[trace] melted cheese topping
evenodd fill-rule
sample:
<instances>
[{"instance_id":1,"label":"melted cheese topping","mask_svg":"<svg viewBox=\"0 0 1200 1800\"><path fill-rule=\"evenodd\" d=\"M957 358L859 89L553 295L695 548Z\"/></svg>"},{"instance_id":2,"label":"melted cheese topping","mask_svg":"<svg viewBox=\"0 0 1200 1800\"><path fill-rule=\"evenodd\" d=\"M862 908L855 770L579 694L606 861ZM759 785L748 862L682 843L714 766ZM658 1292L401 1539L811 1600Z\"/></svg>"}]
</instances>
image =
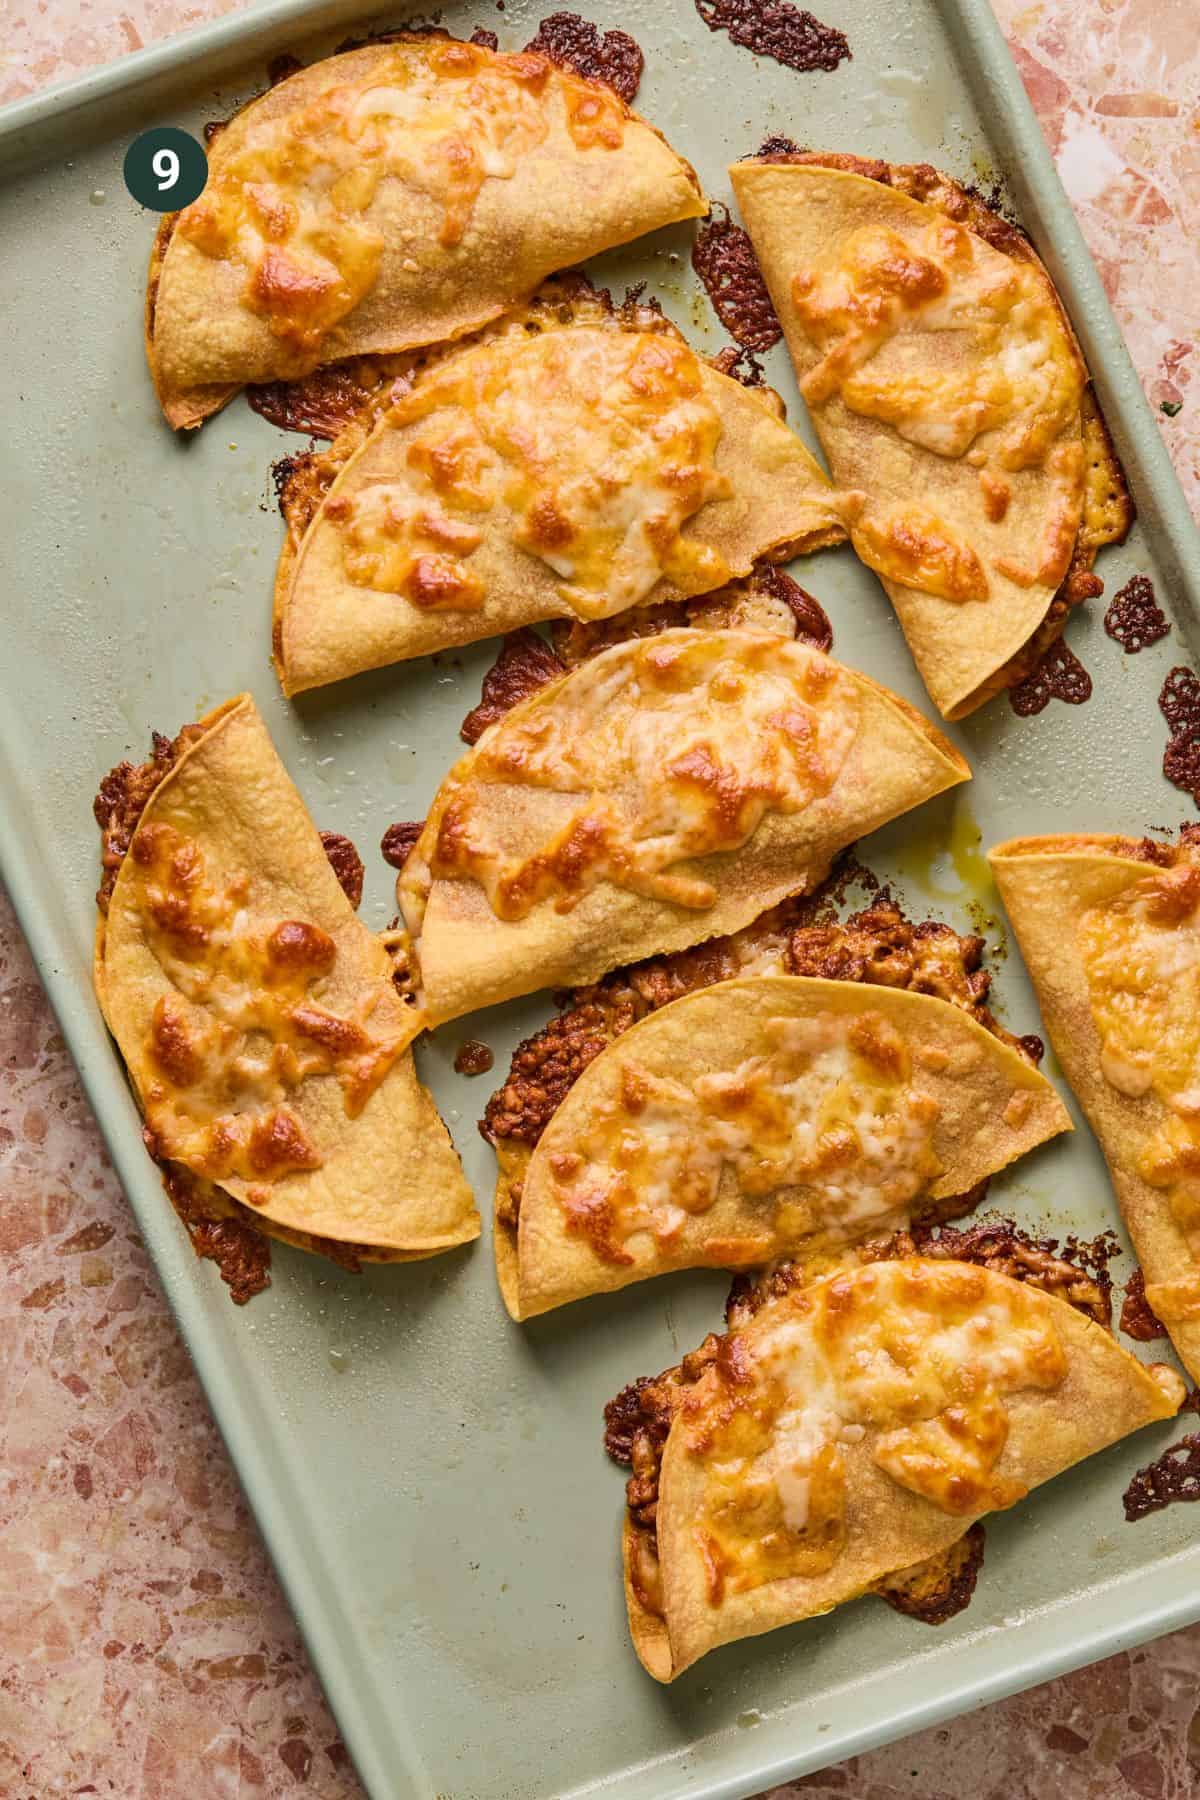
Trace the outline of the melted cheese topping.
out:
<instances>
[{"instance_id":1,"label":"melted cheese topping","mask_svg":"<svg viewBox=\"0 0 1200 1800\"><path fill-rule=\"evenodd\" d=\"M333 1075L341 1086L345 1113L356 1117L403 1047L403 1039L374 1037L367 1025L380 993L366 992L349 1018L330 1011L320 1000L338 956L334 941L321 927L303 919L251 922L252 879L242 875L220 888L208 881L200 847L167 825L149 824L135 833L128 866L148 944L171 987L156 1002L139 1064L141 1097L158 1153L216 1181L235 1176L258 1183L321 1165L321 1156L289 1102L310 1078Z\"/></svg>"},{"instance_id":2,"label":"melted cheese topping","mask_svg":"<svg viewBox=\"0 0 1200 1800\"><path fill-rule=\"evenodd\" d=\"M556 1195L569 1230L585 1235L604 1260L630 1264L629 1238L647 1233L668 1250L688 1220L712 1208L727 1178L749 1205L745 1229L752 1255L771 1257L809 1233L845 1240L876 1226L898 1227L907 1221L908 1208L942 1170L932 1148L939 1103L914 1080L909 1046L883 1015L822 1013L809 1017L782 1017L765 1021L766 1052L744 1060L732 1069L695 1078L655 1076L631 1060L624 1065L620 1093L595 1109L576 1156L551 1158Z\"/></svg>"},{"instance_id":3,"label":"melted cheese topping","mask_svg":"<svg viewBox=\"0 0 1200 1800\"><path fill-rule=\"evenodd\" d=\"M988 517L1003 519L1011 496L1009 473L1041 468L1070 501L1069 532L1056 520L1029 569L996 563L997 570L1024 585L1057 583L1065 571L1082 504L1082 455L1078 441L1084 375L1049 282L1033 264L994 257L970 232L936 216L909 239L879 224L849 234L834 268L803 268L792 281L792 297L798 322L822 356L800 383L807 403L817 409L837 398L848 411L886 423L902 438L941 458L968 461L977 472ZM854 541L865 562L889 579L955 600L986 599L989 577L978 557L945 520L920 506L906 506L866 518Z\"/></svg>"},{"instance_id":4,"label":"melted cheese topping","mask_svg":"<svg viewBox=\"0 0 1200 1800\"><path fill-rule=\"evenodd\" d=\"M433 207L439 246L451 249L462 242L484 181L513 179L524 157L547 138L551 97L564 106L568 130L580 149L619 147L627 114L616 96L530 54L504 55L451 41L380 46L370 71L328 86L303 104L236 122L237 149L217 143L206 192L180 215L177 233L208 257L243 264L247 274L242 300L296 356L297 367L312 366L323 338L371 292L389 242L372 207L382 183L389 180L409 190L416 216ZM421 240L414 232L404 272L418 274Z\"/></svg>"},{"instance_id":5,"label":"melted cheese topping","mask_svg":"<svg viewBox=\"0 0 1200 1800\"><path fill-rule=\"evenodd\" d=\"M1167 1190L1172 1211L1194 1256L1200 1259L1200 866L1184 863L1141 879L1111 900L1087 911L1080 920L1078 941L1087 979L1091 1014L1101 1041L1101 1069L1109 1084L1132 1100L1152 1093L1169 1112L1165 1124L1148 1138L1139 1156L1138 1171L1150 1185Z\"/></svg>"},{"instance_id":6,"label":"melted cheese topping","mask_svg":"<svg viewBox=\"0 0 1200 1800\"><path fill-rule=\"evenodd\" d=\"M426 831L434 837L429 869L436 878L472 878L481 884L497 917L518 920L547 898L566 911L601 881L689 908L707 909L717 896L711 879L681 865L691 859L741 847L769 813L796 815L832 788L856 738L859 708L853 683L834 664L801 648L750 635L680 631L641 641L597 658L493 727L441 790ZM521 806L521 790L553 793L559 804L533 812ZM494 789L504 790L504 808L494 805ZM554 813L554 826L532 823Z\"/></svg>"},{"instance_id":7,"label":"melted cheese topping","mask_svg":"<svg viewBox=\"0 0 1200 1800\"><path fill-rule=\"evenodd\" d=\"M1034 1294L975 1267L916 1261L871 1264L827 1279L767 1307L744 1332L728 1340L710 1385L700 1384L684 1407L685 1442L707 1464L706 1504L696 1528L714 1605L725 1590L743 1591L779 1578L818 1575L834 1565L847 1540L845 1447L863 1445L872 1462L898 1485L954 1516L969 1517L1015 1503L1027 1488L998 1468L1009 1433L1005 1396L1027 1389L1053 1390L1064 1380L1068 1366L1048 1308Z\"/></svg>"},{"instance_id":8,"label":"melted cheese topping","mask_svg":"<svg viewBox=\"0 0 1200 1800\"><path fill-rule=\"evenodd\" d=\"M405 480L381 482L327 504L324 515L344 523L344 562L349 580L381 591L401 593L416 604L479 605L484 591L468 560L482 541L481 519L501 504L512 513L514 543L549 566L564 606L586 620L635 606L665 579L683 596L713 588L728 578L728 568L713 549L681 535L685 524L708 502L728 496L731 484L714 467L722 426L694 353L667 335L582 327L505 341L456 358L420 382L390 410L382 430L421 426L407 451ZM440 553L444 591L458 598L429 601L421 571L432 553Z\"/></svg>"}]
</instances>

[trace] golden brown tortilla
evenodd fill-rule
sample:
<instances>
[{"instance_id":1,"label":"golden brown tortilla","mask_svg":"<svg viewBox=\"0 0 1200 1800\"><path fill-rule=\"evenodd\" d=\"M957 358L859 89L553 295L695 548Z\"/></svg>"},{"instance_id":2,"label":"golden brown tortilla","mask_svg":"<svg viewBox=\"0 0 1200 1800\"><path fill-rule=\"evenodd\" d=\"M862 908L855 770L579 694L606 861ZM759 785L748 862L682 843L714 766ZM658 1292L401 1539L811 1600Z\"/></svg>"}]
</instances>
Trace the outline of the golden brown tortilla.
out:
<instances>
[{"instance_id":1,"label":"golden brown tortilla","mask_svg":"<svg viewBox=\"0 0 1200 1800\"><path fill-rule=\"evenodd\" d=\"M915 710L874 682L795 642L753 632L682 630L613 646L529 698L492 726L442 783L418 841L398 877L397 894L420 963L423 1004L435 1022L544 986L583 983L620 964L735 930L787 895L806 891L822 879L837 851L887 820L970 776L963 758Z\"/></svg>"},{"instance_id":2,"label":"golden brown tortilla","mask_svg":"<svg viewBox=\"0 0 1200 1800\"><path fill-rule=\"evenodd\" d=\"M353 912L249 694L209 713L206 728L152 793L134 833L97 935L96 986L107 1023L120 1048L142 1107L154 1154L222 1187L268 1232L321 1238L409 1257L430 1255L477 1237L480 1222L449 1137L414 1069L409 1045L423 1022L393 987L390 955Z\"/></svg>"},{"instance_id":3,"label":"golden brown tortilla","mask_svg":"<svg viewBox=\"0 0 1200 1800\"><path fill-rule=\"evenodd\" d=\"M922 1206L964 1193L1042 1141L1072 1127L1051 1084L1026 1060L959 1008L931 995L788 975L758 975L720 983L670 1003L632 1027L591 1062L563 1100L529 1158L521 1188L518 1232L496 1225L497 1273L508 1310L517 1319L676 1268L761 1266L794 1253L900 1230Z\"/></svg>"},{"instance_id":4,"label":"golden brown tortilla","mask_svg":"<svg viewBox=\"0 0 1200 1800\"><path fill-rule=\"evenodd\" d=\"M540 54L502 54L437 35L413 35L337 55L303 69L246 106L224 127L210 149L208 187L192 205L164 220L152 254L146 320L149 363L165 414L175 428L198 425L246 383L294 377L339 359L447 340L472 330L530 294L547 274L667 224L703 214L704 202L693 170L610 89L557 67Z\"/></svg>"},{"instance_id":5,"label":"golden brown tortilla","mask_svg":"<svg viewBox=\"0 0 1200 1800\"><path fill-rule=\"evenodd\" d=\"M854 547L888 591L930 695L945 717L961 717L1022 675L1058 634L1071 606L1100 590L1090 571L1097 545L1121 539L1133 517L1121 472L1087 383L1087 371L1053 286L1025 239L935 171L832 156L738 163L730 174L836 484L864 496L858 518L846 517Z\"/></svg>"},{"instance_id":6,"label":"golden brown tortilla","mask_svg":"<svg viewBox=\"0 0 1200 1800\"><path fill-rule=\"evenodd\" d=\"M421 362L305 469L301 491L283 498L289 526L275 587L275 665L289 695L374 667L487 637L554 616L591 620L708 591L747 573L757 558L788 556L842 540L839 501L807 449L780 419L775 395L745 387L701 361L667 322L647 307L616 310L601 295L557 284L471 344Z\"/></svg>"},{"instance_id":7,"label":"golden brown tortilla","mask_svg":"<svg viewBox=\"0 0 1200 1800\"><path fill-rule=\"evenodd\" d=\"M991 866L1037 992L1041 1012L1057 1056L1104 1152L1126 1224L1145 1274L1147 1301L1164 1324L1192 1377L1200 1380L1200 1216L1186 1159L1194 1131L1189 1094L1200 1074L1200 856L1193 845L1150 844L1116 836L1078 834L1011 840L988 853Z\"/></svg>"},{"instance_id":8,"label":"golden brown tortilla","mask_svg":"<svg viewBox=\"0 0 1200 1800\"><path fill-rule=\"evenodd\" d=\"M625 1520L626 1598L635 1647L649 1674L668 1682L714 1647L822 1613L867 1591L882 1578L944 1551L978 1517L1013 1504L1035 1487L1142 1426L1175 1415L1185 1393L1181 1377L1163 1365L1144 1366L1069 1304L1002 1275L963 1263L912 1258L849 1268L771 1300L723 1341L720 1352L688 1390L667 1437L658 1484L657 1540Z\"/></svg>"}]
</instances>

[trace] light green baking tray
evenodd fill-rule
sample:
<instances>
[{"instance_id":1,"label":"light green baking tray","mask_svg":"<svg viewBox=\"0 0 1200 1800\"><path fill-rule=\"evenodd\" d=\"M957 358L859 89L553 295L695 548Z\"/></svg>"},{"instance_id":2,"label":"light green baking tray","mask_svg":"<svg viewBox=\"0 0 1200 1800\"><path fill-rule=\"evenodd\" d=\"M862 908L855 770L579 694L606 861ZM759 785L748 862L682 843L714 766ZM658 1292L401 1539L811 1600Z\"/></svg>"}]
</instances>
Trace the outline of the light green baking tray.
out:
<instances>
[{"instance_id":1,"label":"light green baking tray","mask_svg":"<svg viewBox=\"0 0 1200 1800\"><path fill-rule=\"evenodd\" d=\"M270 583L281 534L267 471L291 440L236 403L192 439L174 440L160 421L141 358L141 293L153 222L125 195L120 165L131 135L154 120L197 129L260 85L269 54L336 42L363 7L275 0L0 114L3 492L0 496L0 852L21 918L137 1217L365 1785L375 1799L534 1800L599 1793L621 1800L732 1800L1200 1617L1200 1515L1181 1505L1128 1527L1119 1498L1132 1469L1158 1454L1178 1428L1162 1426L1088 1463L988 1526L987 1565L971 1608L936 1632L870 1602L712 1655L668 1690L645 1678L627 1643L617 1563L622 1476L600 1449L601 1404L624 1383L672 1361L718 1321L725 1282L716 1275L672 1277L515 1328L498 1303L488 1242L429 1263L349 1274L278 1247L271 1291L238 1312L210 1266L195 1262L141 1148L136 1114L88 985L97 851L89 804L101 771L224 696L251 687L318 823L353 833L371 864L364 917L381 926L391 913L390 875L373 848L390 820L420 815L450 759L490 650L382 672L288 706L268 665ZM798 76L707 32L689 0L601 0L585 11L635 34L648 55L639 105L695 164L713 198L729 199L725 165L772 133L900 160L929 159L968 179L1000 175L1068 299L1137 494L1141 525L1100 567L1110 590L1135 571L1152 573L1176 626L1169 640L1127 660L1091 610L1069 633L1097 685L1090 704L1017 720L1002 698L955 730L977 780L868 842L864 855L918 909L969 923L971 841L1067 826L1138 831L1179 818L1182 798L1161 780L1157 686L1196 628L1200 542L986 0L822 0L821 15L848 31L855 57L833 75ZM831 612L840 657L925 703L884 594L847 549L812 558L798 571ZM994 1184L994 1201L1032 1224L1091 1233L1119 1222L1097 1149L1084 1129ZM419 1057L487 1211L493 1160L474 1128L490 1084L455 1076L451 1059L468 1033L493 1045L498 1065L547 1009L537 998L444 1029ZM689 229L677 229L600 262L604 280L647 281L702 351L724 342L688 268ZM452 30L484 24L521 46L551 0L444 11ZM1015 951L1000 964L998 994L1018 1030L1038 1023ZM803 416L785 356L768 363L794 419Z\"/></svg>"}]
</instances>

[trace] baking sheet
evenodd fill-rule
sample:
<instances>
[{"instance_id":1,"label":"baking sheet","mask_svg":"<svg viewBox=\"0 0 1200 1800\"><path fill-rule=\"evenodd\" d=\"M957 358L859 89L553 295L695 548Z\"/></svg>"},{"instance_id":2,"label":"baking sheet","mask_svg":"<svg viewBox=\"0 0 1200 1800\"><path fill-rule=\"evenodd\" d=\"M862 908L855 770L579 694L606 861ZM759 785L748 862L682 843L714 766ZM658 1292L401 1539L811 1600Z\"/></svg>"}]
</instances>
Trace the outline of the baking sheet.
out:
<instances>
[{"instance_id":1,"label":"baking sheet","mask_svg":"<svg viewBox=\"0 0 1200 1800\"><path fill-rule=\"evenodd\" d=\"M371 15L361 7L276 1L0 114L0 225L7 352L0 376L0 561L5 629L0 666L0 846L6 878L139 1220L362 1777L373 1797L539 1800L595 1792L636 1800L743 1795L1200 1617L1200 1561L1189 1507L1124 1524L1121 1489L1181 1428L1165 1424L1093 1460L989 1525L986 1568L969 1611L935 1633L871 1601L708 1657L668 1690L645 1678L628 1646L617 1569L623 1475L600 1450L601 1404L629 1379L673 1361L718 1322L726 1281L715 1274L673 1276L515 1328L499 1304L487 1242L425 1264L347 1273L276 1246L272 1290L238 1312L210 1266L195 1262L141 1148L136 1114L87 982L97 861L90 797L107 766L243 686L251 688L318 824L353 834L369 864L363 917L380 926L392 915L391 874L372 850L391 819L422 816L492 656L489 647L364 677L286 705L268 662L270 583L281 534L268 475L271 459L302 446L236 403L192 439L172 439L160 421L142 362L139 306L153 222L124 193L120 163L130 136L156 119L197 130L260 85L268 54ZM1164 733L1154 696L1195 628L1200 543L985 0L825 0L821 16L848 31L855 58L833 75L798 76L707 33L689 0L603 2L588 16L633 32L648 54L638 105L696 165L711 196L729 199L725 163L771 134L903 160L931 160L966 180L1002 177L1067 295L1136 490L1143 519L1127 545L1099 563L1110 594L1133 572L1151 573L1176 628L1166 642L1126 659L1090 607L1068 635L1097 684L1091 703L1018 720L1002 699L953 730L978 779L867 841L863 856L910 904L968 927L995 906L977 848L1019 831L1171 825L1187 804L1157 773ZM882 590L846 548L795 566L833 618L836 653L929 709ZM993 1183L992 1202L1033 1226L1089 1234L1120 1225L1100 1156L1085 1129ZM453 1052L467 1035L490 1043L501 1073L513 1044L547 1014L537 997L447 1026L418 1055L487 1212L494 1161L473 1126L493 1083L454 1075ZM598 261L601 280L648 283L702 352L726 342L688 268L689 226ZM449 28L493 27L506 47L524 44L551 3L446 8ZM1007 1023L1026 1031L1038 1022L1016 953L1000 953L997 991ZM766 366L809 436L781 348Z\"/></svg>"}]
</instances>

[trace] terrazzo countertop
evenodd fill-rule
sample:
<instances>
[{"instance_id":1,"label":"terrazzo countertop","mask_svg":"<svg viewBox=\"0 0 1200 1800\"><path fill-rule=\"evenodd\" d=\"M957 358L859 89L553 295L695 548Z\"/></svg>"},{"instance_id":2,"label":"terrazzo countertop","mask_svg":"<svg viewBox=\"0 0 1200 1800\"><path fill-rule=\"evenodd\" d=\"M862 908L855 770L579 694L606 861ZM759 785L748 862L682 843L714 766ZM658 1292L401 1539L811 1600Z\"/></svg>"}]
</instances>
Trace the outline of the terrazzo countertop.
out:
<instances>
[{"instance_id":1,"label":"terrazzo countertop","mask_svg":"<svg viewBox=\"0 0 1200 1800\"><path fill-rule=\"evenodd\" d=\"M0 1796L7 1800L116 1795L121 1800L358 1800L362 1793L312 1672L118 1186L8 904L0 893L0 1445ZM1200 330L1200 0L993 0L1153 405L1183 403L1160 423L1192 507L1200 514L1200 409L1190 391ZM1033 1800L1177 1800L1200 1794L1200 1626L774 1792L854 1800ZM228 0L16 0L1 0L0 102L8 101L234 7Z\"/></svg>"}]
</instances>

